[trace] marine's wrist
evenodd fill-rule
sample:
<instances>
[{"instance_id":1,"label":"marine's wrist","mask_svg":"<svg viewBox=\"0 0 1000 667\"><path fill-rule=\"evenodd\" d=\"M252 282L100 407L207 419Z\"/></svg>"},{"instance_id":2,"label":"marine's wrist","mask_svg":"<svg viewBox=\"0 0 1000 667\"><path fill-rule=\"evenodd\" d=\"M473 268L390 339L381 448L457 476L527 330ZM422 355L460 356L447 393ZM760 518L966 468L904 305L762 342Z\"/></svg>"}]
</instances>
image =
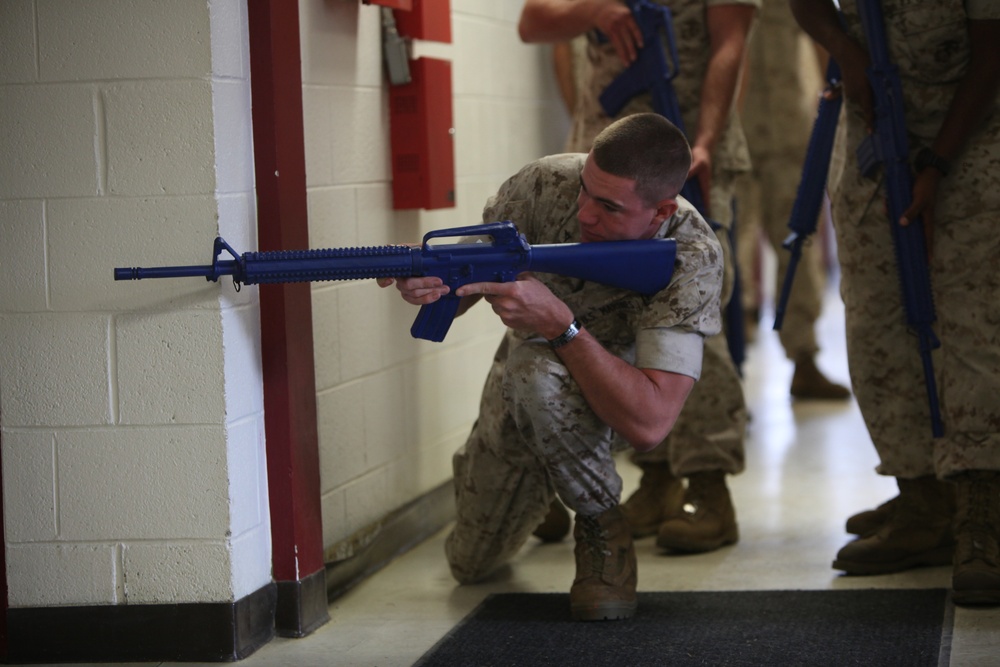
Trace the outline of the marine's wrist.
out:
<instances>
[{"instance_id":1,"label":"marine's wrist","mask_svg":"<svg viewBox=\"0 0 1000 667\"><path fill-rule=\"evenodd\" d=\"M582 328L582 324L575 317L569 325L561 334L553 338L548 338L547 341L552 349L557 349L566 345L578 336Z\"/></svg>"},{"instance_id":2,"label":"marine's wrist","mask_svg":"<svg viewBox=\"0 0 1000 667\"><path fill-rule=\"evenodd\" d=\"M947 176L951 169L951 165L949 161L937 154L930 147L924 147L916 155L913 162L915 171L920 173L927 169L934 169L943 176Z\"/></svg>"}]
</instances>

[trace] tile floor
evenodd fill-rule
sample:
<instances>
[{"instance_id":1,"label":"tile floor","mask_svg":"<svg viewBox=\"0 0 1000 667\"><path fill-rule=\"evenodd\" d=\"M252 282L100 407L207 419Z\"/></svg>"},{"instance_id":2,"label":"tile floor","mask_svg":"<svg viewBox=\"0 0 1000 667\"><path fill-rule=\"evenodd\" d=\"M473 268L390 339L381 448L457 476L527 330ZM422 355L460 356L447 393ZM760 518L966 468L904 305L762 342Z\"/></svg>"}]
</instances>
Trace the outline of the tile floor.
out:
<instances>
[{"instance_id":1,"label":"tile floor","mask_svg":"<svg viewBox=\"0 0 1000 667\"><path fill-rule=\"evenodd\" d=\"M844 577L829 567L833 556L849 537L843 531L844 519L857 510L872 507L895 494L894 481L873 474L876 458L855 402L792 403L787 393L792 369L766 319L748 353L744 382L752 419L747 448L747 471L730 479L741 531L740 543L711 554L667 557L659 553L650 537L637 542L640 590L731 590L949 587L950 567L931 568L877 577ZM445 529L330 605L330 622L305 639L275 639L239 664L245 667L299 666L409 667L492 591L566 592L573 577L572 539L557 545L527 544L504 574L486 585L458 587L450 576L442 553ZM955 609L950 666L1000 665L1000 610ZM818 363L833 379L847 382L842 305L832 289L818 330L824 348ZM624 460L620 466L628 494L639 481L636 469Z\"/></svg>"}]
</instances>

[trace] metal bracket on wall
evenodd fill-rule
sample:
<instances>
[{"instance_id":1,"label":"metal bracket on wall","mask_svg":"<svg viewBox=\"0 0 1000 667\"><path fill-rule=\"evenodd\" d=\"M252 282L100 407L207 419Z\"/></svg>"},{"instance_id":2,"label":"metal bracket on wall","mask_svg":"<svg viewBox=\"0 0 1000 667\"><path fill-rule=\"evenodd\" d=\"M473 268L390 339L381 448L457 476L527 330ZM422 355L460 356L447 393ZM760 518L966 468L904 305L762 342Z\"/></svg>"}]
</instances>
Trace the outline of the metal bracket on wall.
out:
<instances>
[{"instance_id":1,"label":"metal bracket on wall","mask_svg":"<svg viewBox=\"0 0 1000 667\"><path fill-rule=\"evenodd\" d=\"M393 10L387 7L381 7L383 55L389 80L391 85L398 85L410 83L412 79L409 66L409 55L406 41L399 33L396 26Z\"/></svg>"}]
</instances>

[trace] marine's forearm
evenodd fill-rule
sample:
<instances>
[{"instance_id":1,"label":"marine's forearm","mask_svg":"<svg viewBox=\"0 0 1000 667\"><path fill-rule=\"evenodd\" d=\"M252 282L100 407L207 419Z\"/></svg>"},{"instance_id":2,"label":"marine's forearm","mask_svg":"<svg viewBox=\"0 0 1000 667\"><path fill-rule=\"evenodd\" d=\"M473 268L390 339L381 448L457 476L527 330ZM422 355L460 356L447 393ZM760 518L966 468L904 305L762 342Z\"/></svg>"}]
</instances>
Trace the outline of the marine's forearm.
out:
<instances>
[{"instance_id":1,"label":"marine's forearm","mask_svg":"<svg viewBox=\"0 0 1000 667\"><path fill-rule=\"evenodd\" d=\"M735 98L740 75L746 53L747 41L755 10L751 6L725 5L708 9L708 25L711 55L702 85L697 128L692 143L704 148L711 153L723 131Z\"/></svg>"},{"instance_id":2,"label":"marine's forearm","mask_svg":"<svg viewBox=\"0 0 1000 667\"><path fill-rule=\"evenodd\" d=\"M932 145L934 152L950 161L957 159L964 149L970 136L979 129L988 113L994 108L1000 86L1000 21L968 21L972 54L969 66L958 86L945 119Z\"/></svg>"},{"instance_id":3,"label":"marine's forearm","mask_svg":"<svg viewBox=\"0 0 1000 667\"><path fill-rule=\"evenodd\" d=\"M596 15L602 5L607 4L610 0L525 0L518 26L519 37L526 43L535 43L565 41L584 33L596 26Z\"/></svg>"},{"instance_id":4,"label":"marine's forearm","mask_svg":"<svg viewBox=\"0 0 1000 667\"><path fill-rule=\"evenodd\" d=\"M831 0L790 0L790 6L794 17L801 28L834 59L842 61L844 55L843 50L847 44L845 40L849 39L841 26L836 7Z\"/></svg>"},{"instance_id":5,"label":"marine's forearm","mask_svg":"<svg viewBox=\"0 0 1000 667\"><path fill-rule=\"evenodd\" d=\"M639 451L647 451L659 445L672 428L694 383L694 379L688 376L664 371L639 369L608 352L585 328L568 344L558 348L556 352L580 387L588 403L601 420Z\"/></svg>"}]
</instances>

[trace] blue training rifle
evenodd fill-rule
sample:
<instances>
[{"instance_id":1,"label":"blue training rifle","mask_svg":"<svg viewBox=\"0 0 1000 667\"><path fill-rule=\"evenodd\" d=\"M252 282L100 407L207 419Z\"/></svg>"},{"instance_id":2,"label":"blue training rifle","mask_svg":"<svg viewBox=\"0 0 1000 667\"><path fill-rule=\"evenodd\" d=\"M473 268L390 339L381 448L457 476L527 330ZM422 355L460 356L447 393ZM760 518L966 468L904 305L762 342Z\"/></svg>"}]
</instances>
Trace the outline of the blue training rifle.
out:
<instances>
[{"instance_id":1,"label":"blue training rifle","mask_svg":"<svg viewBox=\"0 0 1000 667\"><path fill-rule=\"evenodd\" d=\"M875 131L856 149L860 172L870 178L874 176L878 165L882 164L888 199L888 211L892 230L905 315L908 327L918 338L929 404L932 432L935 437L942 437L943 431L931 354L941 344L931 327L936 318L933 300L928 259L922 220L917 218L904 227L898 223L912 200L913 184L908 155L908 142L904 116L904 102L898 69L889 59L882 12L879 0L858 0L858 10L868 46L871 64L867 71L875 101Z\"/></svg>"},{"instance_id":2,"label":"blue training rifle","mask_svg":"<svg viewBox=\"0 0 1000 667\"><path fill-rule=\"evenodd\" d=\"M509 282L525 271L556 274L595 282L648 295L664 289L671 281L676 255L676 242L672 239L656 239L537 245L531 246L511 221L446 229L426 233L419 248L403 245L288 251L247 252L239 255L220 236L215 240L211 265L145 268L123 267L114 269L114 280L135 280L151 278L203 277L212 282L230 274L235 285L350 280L391 277L438 276L452 290L433 304L422 305L410 330L413 337L439 342L444 339L457 312L461 297L454 295L457 287L474 282ZM451 237L487 237L493 238L490 243L470 241L431 245L430 240ZM225 250L233 259L219 259Z\"/></svg>"},{"instance_id":3,"label":"blue training rifle","mask_svg":"<svg viewBox=\"0 0 1000 667\"><path fill-rule=\"evenodd\" d=\"M774 329L780 331L804 243L815 232L823 203L838 120L843 100L839 92L831 99L821 97L808 145L800 181L788 224L791 233L783 242L783 247L789 250L791 255L775 311ZM840 86L840 68L834 60L830 59L826 70L827 91L833 91Z\"/></svg>"}]
</instances>

